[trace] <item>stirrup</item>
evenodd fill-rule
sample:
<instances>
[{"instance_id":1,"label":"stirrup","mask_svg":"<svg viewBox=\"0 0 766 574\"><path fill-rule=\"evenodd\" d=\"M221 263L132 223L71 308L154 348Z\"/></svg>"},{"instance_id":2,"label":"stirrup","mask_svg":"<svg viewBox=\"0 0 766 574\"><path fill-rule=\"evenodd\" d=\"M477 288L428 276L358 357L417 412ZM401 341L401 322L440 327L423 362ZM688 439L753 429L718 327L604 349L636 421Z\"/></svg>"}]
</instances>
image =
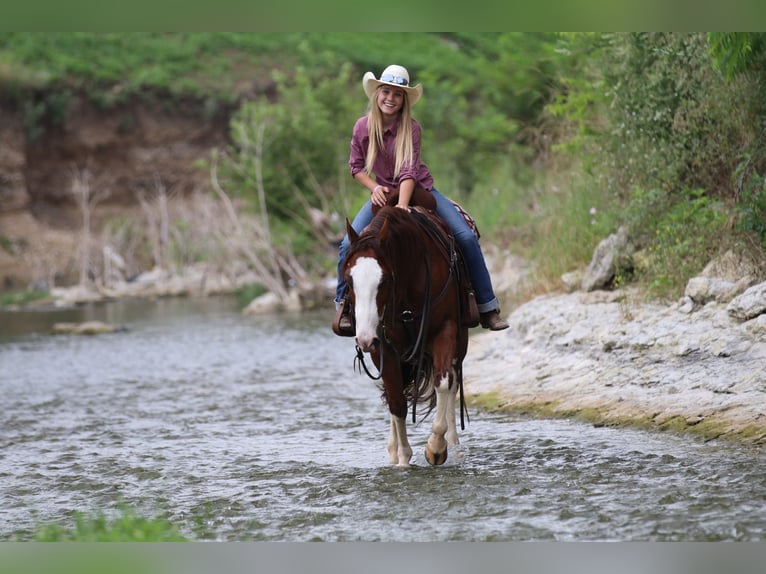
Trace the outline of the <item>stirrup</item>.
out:
<instances>
[{"instance_id":1,"label":"stirrup","mask_svg":"<svg viewBox=\"0 0 766 574\"><path fill-rule=\"evenodd\" d=\"M355 336L355 331L351 317L350 309L347 308L348 300L344 298L339 304L332 326L332 330L336 335L344 337L351 337Z\"/></svg>"}]
</instances>

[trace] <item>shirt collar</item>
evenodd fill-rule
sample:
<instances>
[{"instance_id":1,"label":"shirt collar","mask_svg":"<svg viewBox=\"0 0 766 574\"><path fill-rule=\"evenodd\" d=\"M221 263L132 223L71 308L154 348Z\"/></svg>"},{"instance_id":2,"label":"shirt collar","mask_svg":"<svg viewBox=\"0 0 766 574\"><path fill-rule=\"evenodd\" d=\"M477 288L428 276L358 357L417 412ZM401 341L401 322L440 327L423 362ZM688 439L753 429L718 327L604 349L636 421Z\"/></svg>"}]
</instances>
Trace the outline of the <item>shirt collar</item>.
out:
<instances>
[{"instance_id":1,"label":"shirt collar","mask_svg":"<svg viewBox=\"0 0 766 574\"><path fill-rule=\"evenodd\" d=\"M398 132L399 121L397 121L389 127L384 130L384 133L389 133L394 136L396 136Z\"/></svg>"}]
</instances>

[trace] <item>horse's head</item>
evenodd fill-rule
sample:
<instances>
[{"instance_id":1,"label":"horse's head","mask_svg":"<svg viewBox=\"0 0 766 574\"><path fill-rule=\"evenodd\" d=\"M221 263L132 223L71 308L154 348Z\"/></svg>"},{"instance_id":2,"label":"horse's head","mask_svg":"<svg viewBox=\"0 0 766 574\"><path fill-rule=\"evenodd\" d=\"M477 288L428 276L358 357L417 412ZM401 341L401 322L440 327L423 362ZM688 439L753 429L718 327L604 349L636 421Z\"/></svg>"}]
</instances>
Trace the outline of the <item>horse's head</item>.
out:
<instances>
[{"instance_id":1,"label":"horse's head","mask_svg":"<svg viewBox=\"0 0 766 574\"><path fill-rule=\"evenodd\" d=\"M392 279L392 271L381 245L381 241L389 233L387 219L383 218L382 225L377 219L359 236L346 220L347 231L350 242L350 248L343 266L344 277L349 287L349 293L354 313L356 332L356 343L362 351L369 352L376 348L380 341L378 335L379 325L382 319L386 303L389 298Z\"/></svg>"}]
</instances>

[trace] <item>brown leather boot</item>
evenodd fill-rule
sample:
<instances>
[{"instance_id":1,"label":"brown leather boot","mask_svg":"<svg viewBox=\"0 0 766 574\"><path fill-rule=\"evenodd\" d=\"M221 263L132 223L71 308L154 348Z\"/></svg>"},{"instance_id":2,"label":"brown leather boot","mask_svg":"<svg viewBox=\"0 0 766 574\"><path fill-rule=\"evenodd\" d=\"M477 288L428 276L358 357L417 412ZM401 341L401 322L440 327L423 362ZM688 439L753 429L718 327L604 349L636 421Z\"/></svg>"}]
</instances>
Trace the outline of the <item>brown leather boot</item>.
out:
<instances>
[{"instance_id":1,"label":"brown leather boot","mask_svg":"<svg viewBox=\"0 0 766 574\"><path fill-rule=\"evenodd\" d=\"M480 323L483 328L494 331L498 331L506 329L510 326L508 323L500 317L499 308L491 311L482 313L480 315Z\"/></svg>"},{"instance_id":2,"label":"brown leather boot","mask_svg":"<svg viewBox=\"0 0 766 574\"><path fill-rule=\"evenodd\" d=\"M355 331L350 313L349 302L347 299L343 299L339 304L332 326L332 329L335 334L339 336L351 337L355 336Z\"/></svg>"}]
</instances>

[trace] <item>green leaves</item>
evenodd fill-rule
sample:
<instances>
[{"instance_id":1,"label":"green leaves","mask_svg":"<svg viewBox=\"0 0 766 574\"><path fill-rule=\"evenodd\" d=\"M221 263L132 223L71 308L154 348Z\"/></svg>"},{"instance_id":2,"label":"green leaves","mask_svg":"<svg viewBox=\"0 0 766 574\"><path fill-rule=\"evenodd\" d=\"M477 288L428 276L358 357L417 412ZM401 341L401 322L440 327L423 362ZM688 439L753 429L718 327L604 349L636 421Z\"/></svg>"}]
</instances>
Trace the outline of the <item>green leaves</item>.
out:
<instances>
[{"instance_id":1,"label":"green leaves","mask_svg":"<svg viewBox=\"0 0 766 574\"><path fill-rule=\"evenodd\" d=\"M724 74L729 80L754 68L761 63L766 55L766 34L751 32L738 32L736 33L708 33L708 40L710 45L709 50L714 66Z\"/></svg>"}]
</instances>

